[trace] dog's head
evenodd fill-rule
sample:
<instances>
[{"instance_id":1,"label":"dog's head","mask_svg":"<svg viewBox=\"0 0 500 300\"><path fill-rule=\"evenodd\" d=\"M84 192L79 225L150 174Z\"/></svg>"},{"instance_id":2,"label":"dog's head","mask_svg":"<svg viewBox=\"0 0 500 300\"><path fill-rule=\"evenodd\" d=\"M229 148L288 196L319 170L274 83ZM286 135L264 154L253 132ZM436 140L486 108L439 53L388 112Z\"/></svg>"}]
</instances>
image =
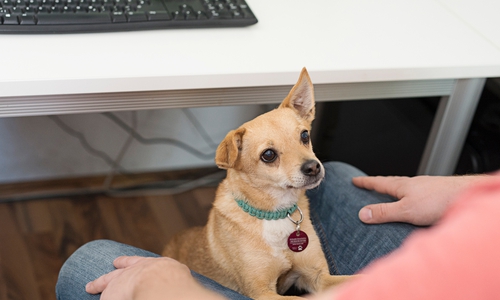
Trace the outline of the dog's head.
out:
<instances>
[{"instance_id":1,"label":"dog's head","mask_svg":"<svg viewBox=\"0 0 500 300\"><path fill-rule=\"evenodd\" d=\"M324 177L324 171L323 167L313 152L310 137L311 124L315 114L315 106L313 86L305 67L301 73L298 81L278 108L262 115L244 124L239 128L228 133L217 149L215 161L219 168L231 170L231 172L238 172L239 176L247 183L264 190L268 188L275 189L288 189L303 190L316 187Z\"/></svg>"}]
</instances>

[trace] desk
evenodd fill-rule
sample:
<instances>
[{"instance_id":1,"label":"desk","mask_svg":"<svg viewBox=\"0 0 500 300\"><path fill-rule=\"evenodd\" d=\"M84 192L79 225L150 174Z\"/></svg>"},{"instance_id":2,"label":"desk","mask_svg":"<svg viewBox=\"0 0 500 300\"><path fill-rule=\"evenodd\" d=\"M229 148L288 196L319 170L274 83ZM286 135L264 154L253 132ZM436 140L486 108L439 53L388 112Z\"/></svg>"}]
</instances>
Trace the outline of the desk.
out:
<instances>
[{"instance_id":1,"label":"desk","mask_svg":"<svg viewBox=\"0 0 500 300\"><path fill-rule=\"evenodd\" d=\"M259 20L258 24L244 28L170 30L137 32L66 35L0 35L2 62L0 69L0 117L25 116L165 108L268 103L279 103L297 79L301 68L306 65L315 84L316 101L324 101L431 96L443 96L418 172L429 174L448 174L453 171L484 83L484 78L500 76L500 50L486 37L473 28L447 6L435 0L408 1L390 0L309 1L287 0L253 0L248 3Z\"/></svg>"},{"instance_id":2,"label":"desk","mask_svg":"<svg viewBox=\"0 0 500 300\"><path fill-rule=\"evenodd\" d=\"M500 6L500 2L493 0L479 0L475 1L461 0L438 0L442 5L479 34L481 35L491 43L498 49L500 49L500 31L497 29L500 28L500 20L499 16Z\"/></svg>"}]
</instances>

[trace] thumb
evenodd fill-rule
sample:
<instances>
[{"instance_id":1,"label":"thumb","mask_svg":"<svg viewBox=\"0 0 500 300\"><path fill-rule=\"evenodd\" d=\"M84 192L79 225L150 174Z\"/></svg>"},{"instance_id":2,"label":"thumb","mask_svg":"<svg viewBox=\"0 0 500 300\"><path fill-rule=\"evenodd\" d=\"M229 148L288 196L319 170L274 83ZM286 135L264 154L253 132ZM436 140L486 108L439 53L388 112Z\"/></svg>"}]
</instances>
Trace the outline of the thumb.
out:
<instances>
[{"instance_id":1,"label":"thumb","mask_svg":"<svg viewBox=\"0 0 500 300\"><path fill-rule=\"evenodd\" d=\"M368 205L364 207L359 211L358 215L360 220L365 223L370 224L377 224L391 222L396 222L401 221L401 214L399 210L398 202L394 202L390 203L383 203Z\"/></svg>"}]
</instances>

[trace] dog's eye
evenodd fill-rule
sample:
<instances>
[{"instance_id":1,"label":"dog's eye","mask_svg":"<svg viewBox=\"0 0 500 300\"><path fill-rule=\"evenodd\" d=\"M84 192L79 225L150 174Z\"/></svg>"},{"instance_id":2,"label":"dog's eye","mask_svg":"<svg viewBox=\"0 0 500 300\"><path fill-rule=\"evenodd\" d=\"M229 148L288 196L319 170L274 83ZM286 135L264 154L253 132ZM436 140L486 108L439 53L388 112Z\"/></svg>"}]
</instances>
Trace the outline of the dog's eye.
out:
<instances>
[{"instance_id":1,"label":"dog's eye","mask_svg":"<svg viewBox=\"0 0 500 300\"><path fill-rule=\"evenodd\" d=\"M275 151L271 149L266 149L261 155L261 160L266 163L270 163L276 160L277 156L277 155Z\"/></svg>"},{"instance_id":2,"label":"dog's eye","mask_svg":"<svg viewBox=\"0 0 500 300\"><path fill-rule=\"evenodd\" d=\"M307 144L309 143L310 139L309 132L307 130L303 130L305 131L302 131L300 136L302 143Z\"/></svg>"}]
</instances>

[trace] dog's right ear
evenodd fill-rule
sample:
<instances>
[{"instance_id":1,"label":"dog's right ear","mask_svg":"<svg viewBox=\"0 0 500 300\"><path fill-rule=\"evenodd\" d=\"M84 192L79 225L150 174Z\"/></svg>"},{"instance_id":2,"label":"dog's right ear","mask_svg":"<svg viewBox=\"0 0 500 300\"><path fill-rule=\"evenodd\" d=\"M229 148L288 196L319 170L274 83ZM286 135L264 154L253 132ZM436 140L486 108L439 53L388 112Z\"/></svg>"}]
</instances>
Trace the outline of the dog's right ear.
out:
<instances>
[{"instance_id":1,"label":"dog's right ear","mask_svg":"<svg viewBox=\"0 0 500 300\"><path fill-rule=\"evenodd\" d=\"M238 129L230 131L219 145L216 151L215 162L218 167L222 169L228 169L234 167L236 160L237 162L242 145L242 139L245 132L245 128L238 128Z\"/></svg>"}]
</instances>

